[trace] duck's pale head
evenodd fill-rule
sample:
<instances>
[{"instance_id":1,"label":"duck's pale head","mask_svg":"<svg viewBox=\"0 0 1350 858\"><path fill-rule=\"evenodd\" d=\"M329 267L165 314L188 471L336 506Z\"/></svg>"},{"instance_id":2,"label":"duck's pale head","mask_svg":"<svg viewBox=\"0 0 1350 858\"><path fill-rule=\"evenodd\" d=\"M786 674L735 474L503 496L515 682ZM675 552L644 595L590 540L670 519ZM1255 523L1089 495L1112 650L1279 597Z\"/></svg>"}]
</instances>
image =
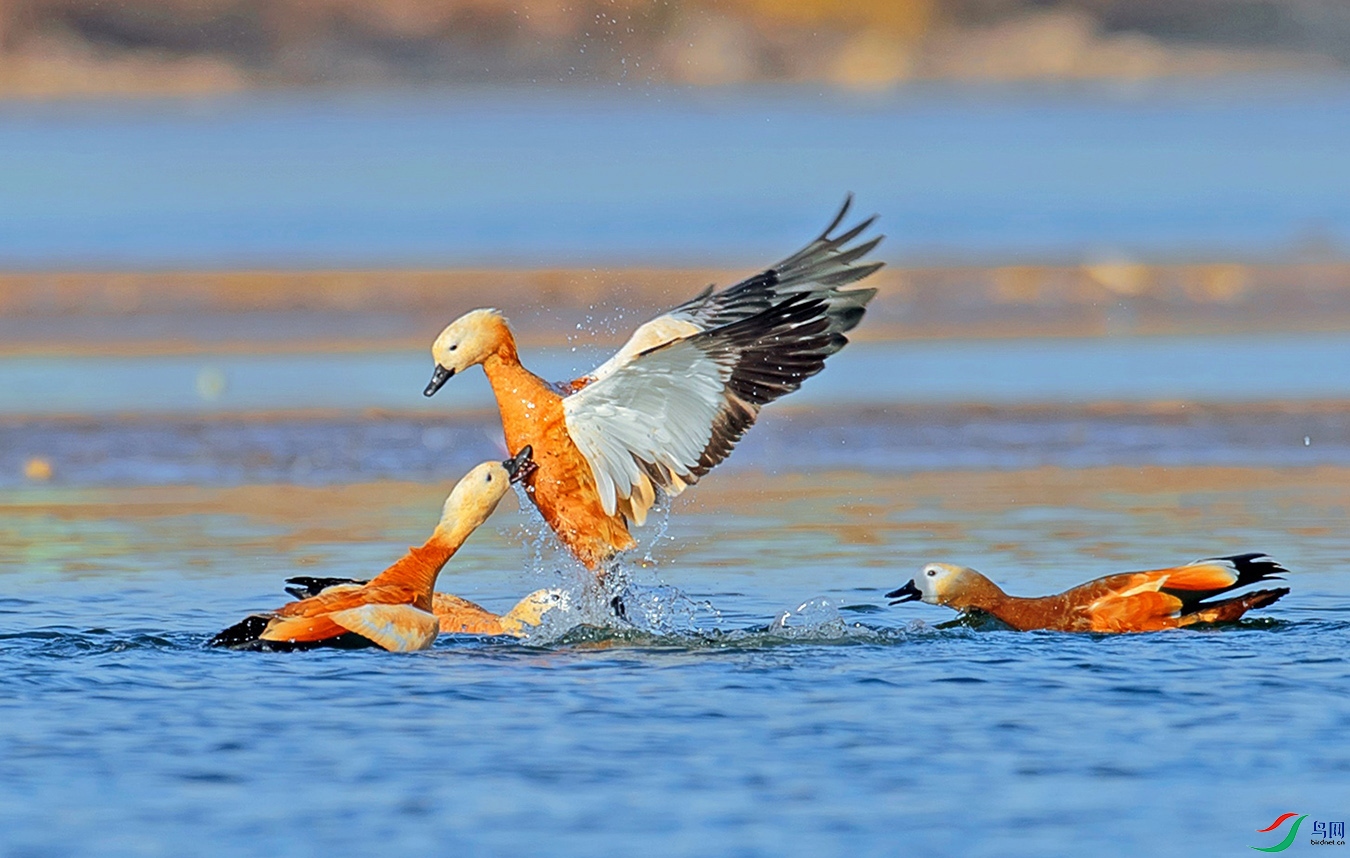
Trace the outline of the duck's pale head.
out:
<instances>
[{"instance_id":1,"label":"duck's pale head","mask_svg":"<svg viewBox=\"0 0 1350 858\"><path fill-rule=\"evenodd\" d=\"M955 607L968 583L983 576L969 568L951 564L936 562L925 565L918 576L902 587L887 594L887 598L893 599L892 605L908 601L919 600L930 604L945 605Z\"/></svg>"},{"instance_id":2,"label":"duck's pale head","mask_svg":"<svg viewBox=\"0 0 1350 858\"><path fill-rule=\"evenodd\" d=\"M471 311L457 319L445 328L435 340L432 347L432 355L435 365L432 378L423 393L427 396L432 396L454 375L481 363L498 350L510 336L505 317L495 309L485 308Z\"/></svg>"},{"instance_id":3,"label":"duck's pale head","mask_svg":"<svg viewBox=\"0 0 1350 858\"><path fill-rule=\"evenodd\" d=\"M538 590L524 597L509 613L505 618L523 626L538 626L546 613L555 609L566 610L569 605L570 598L567 592L560 589L552 588Z\"/></svg>"},{"instance_id":4,"label":"duck's pale head","mask_svg":"<svg viewBox=\"0 0 1350 858\"><path fill-rule=\"evenodd\" d=\"M460 480L444 503L439 529L471 530L482 524L492 514L512 483L526 475L533 464L531 460L532 449L527 445L517 456L502 462L492 461L479 464Z\"/></svg>"}]
</instances>

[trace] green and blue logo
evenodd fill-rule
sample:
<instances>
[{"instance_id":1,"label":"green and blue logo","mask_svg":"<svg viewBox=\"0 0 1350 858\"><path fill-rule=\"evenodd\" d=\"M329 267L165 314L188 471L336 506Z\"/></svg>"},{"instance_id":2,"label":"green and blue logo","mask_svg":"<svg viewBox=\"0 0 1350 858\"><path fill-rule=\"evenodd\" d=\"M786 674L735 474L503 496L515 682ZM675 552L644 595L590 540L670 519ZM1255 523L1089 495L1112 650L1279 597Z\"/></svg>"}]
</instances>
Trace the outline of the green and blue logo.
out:
<instances>
[{"instance_id":1,"label":"green and blue logo","mask_svg":"<svg viewBox=\"0 0 1350 858\"><path fill-rule=\"evenodd\" d=\"M1291 812L1283 814L1277 818L1266 828L1258 829L1258 833L1264 833L1273 831L1277 829L1292 817L1297 817L1294 821L1287 836L1278 844L1268 847L1250 846L1254 850L1270 853L1286 851L1294 842L1301 824L1307 815L1301 815Z\"/></svg>"}]
</instances>

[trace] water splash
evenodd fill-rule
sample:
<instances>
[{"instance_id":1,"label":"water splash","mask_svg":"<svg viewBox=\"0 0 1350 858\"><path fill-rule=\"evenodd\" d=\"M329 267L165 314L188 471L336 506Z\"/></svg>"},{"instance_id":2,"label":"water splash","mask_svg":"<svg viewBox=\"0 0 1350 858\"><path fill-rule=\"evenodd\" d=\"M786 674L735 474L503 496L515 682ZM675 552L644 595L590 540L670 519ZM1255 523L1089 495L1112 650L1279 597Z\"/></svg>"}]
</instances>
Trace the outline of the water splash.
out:
<instances>
[{"instance_id":1,"label":"water splash","mask_svg":"<svg viewBox=\"0 0 1350 858\"><path fill-rule=\"evenodd\" d=\"M909 639L912 634L934 633L922 624L900 628L876 627L848 621L833 602L823 597L813 598L776 616L768 625L734 629L723 629L723 614L708 600L697 599L668 584L639 584L629 580L621 566L610 572L605 579L574 582L567 609L550 611L539 626L529 631L522 644L554 648L671 648L693 651L708 649L750 649L789 644L895 644Z\"/></svg>"},{"instance_id":2,"label":"water splash","mask_svg":"<svg viewBox=\"0 0 1350 858\"><path fill-rule=\"evenodd\" d=\"M669 500L663 492L658 497L656 503L649 512L658 516L655 530L647 543L643 561L654 566L658 563L653 554L661 540L668 538L673 541L673 537L668 537L671 510Z\"/></svg>"},{"instance_id":3,"label":"water splash","mask_svg":"<svg viewBox=\"0 0 1350 858\"><path fill-rule=\"evenodd\" d=\"M802 603L795 609L782 611L769 626L768 632L788 639L815 638L823 637L836 638L847 635L850 627L836 605L830 600L824 597L815 597Z\"/></svg>"},{"instance_id":4,"label":"water splash","mask_svg":"<svg viewBox=\"0 0 1350 858\"><path fill-rule=\"evenodd\" d=\"M722 616L709 600L699 600L692 598L676 587L664 584L650 587L628 586L620 597L623 601L627 620L634 626L642 631L658 635L705 634L720 627Z\"/></svg>"},{"instance_id":5,"label":"water splash","mask_svg":"<svg viewBox=\"0 0 1350 858\"><path fill-rule=\"evenodd\" d=\"M523 541L527 548L527 556L524 566L527 572L536 573L542 570L555 569L567 569L574 570L582 568L556 537L529 495L527 488L520 482L512 485L516 493L523 521L514 531L515 535Z\"/></svg>"}]
</instances>

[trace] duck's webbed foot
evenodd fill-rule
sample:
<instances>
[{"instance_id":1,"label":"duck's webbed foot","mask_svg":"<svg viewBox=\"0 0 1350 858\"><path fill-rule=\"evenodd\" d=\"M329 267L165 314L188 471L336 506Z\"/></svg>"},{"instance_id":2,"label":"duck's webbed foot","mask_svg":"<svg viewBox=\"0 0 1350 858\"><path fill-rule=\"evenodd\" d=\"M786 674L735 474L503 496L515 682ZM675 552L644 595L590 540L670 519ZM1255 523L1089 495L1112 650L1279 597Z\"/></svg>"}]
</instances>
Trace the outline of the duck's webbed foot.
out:
<instances>
[{"instance_id":1,"label":"duck's webbed foot","mask_svg":"<svg viewBox=\"0 0 1350 858\"><path fill-rule=\"evenodd\" d=\"M598 570L596 581L601 590L602 597L607 597L606 601L613 617L624 624L631 624L625 599L628 589L628 582L626 572L617 558L611 558Z\"/></svg>"}]
</instances>

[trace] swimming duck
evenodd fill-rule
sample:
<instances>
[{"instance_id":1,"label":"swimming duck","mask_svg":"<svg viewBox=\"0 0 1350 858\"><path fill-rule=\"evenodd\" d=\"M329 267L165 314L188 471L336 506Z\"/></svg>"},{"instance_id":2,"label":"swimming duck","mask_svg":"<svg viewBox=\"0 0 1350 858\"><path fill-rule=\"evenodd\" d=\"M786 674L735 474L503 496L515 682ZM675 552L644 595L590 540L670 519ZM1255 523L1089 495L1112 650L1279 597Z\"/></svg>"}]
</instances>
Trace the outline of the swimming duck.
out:
<instances>
[{"instance_id":1,"label":"swimming duck","mask_svg":"<svg viewBox=\"0 0 1350 858\"><path fill-rule=\"evenodd\" d=\"M944 563L926 564L919 577L887 595L893 605L915 600L949 607L958 611L982 611L1016 629L1103 632L1140 632L1175 628L1194 624L1234 621L1250 610L1272 604L1290 591L1286 588L1260 590L1217 601L1205 601L1226 592L1261 581L1277 579L1288 571L1264 553L1252 553L1199 560L1183 566L1149 571L1122 573L1099 578L1056 595L1029 598L1010 596L982 574L970 568Z\"/></svg>"},{"instance_id":2,"label":"swimming duck","mask_svg":"<svg viewBox=\"0 0 1350 858\"><path fill-rule=\"evenodd\" d=\"M526 480L527 492L561 542L589 569L600 573L616 554L635 545L628 523L641 525L660 495L675 496L721 462L753 423L763 405L797 389L848 342L844 334L859 323L875 288L840 289L882 268L882 262L855 264L877 246L881 236L847 247L875 221L872 217L836 236L831 235L849 212L850 196L829 226L804 248L765 271L719 292L712 285L690 300L640 326L616 355L586 376L557 386L546 382L522 366L508 321L496 309L473 310L448 325L433 343L434 373L424 395L433 396L449 378L478 364L484 368L499 406L509 451L533 445L538 471Z\"/></svg>"},{"instance_id":3,"label":"swimming duck","mask_svg":"<svg viewBox=\"0 0 1350 858\"><path fill-rule=\"evenodd\" d=\"M253 615L216 635L209 645L247 650L284 651L321 647L354 648L378 646L397 653L429 648L440 630L440 622L433 612L433 591L438 574L467 538L491 515L512 482L529 475L531 451L528 445L509 461L480 463L459 481L444 504L441 519L430 538L366 584L341 586L285 605L275 611Z\"/></svg>"},{"instance_id":4,"label":"swimming duck","mask_svg":"<svg viewBox=\"0 0 1350 858\"><path fill-rule=\"evenodd\" d=\"M497 615L475 603L452 594L435 592L432 597L432 613L438 618L440 633L523 636L527 627L537 627L541 622L544 614L556 608L566 609L569 602L568 592L560 589L550 588L537 590L524 597L507 614ZM287 592L298 598L308 598L349 588L358 588L370 582L343 578L298 576L287 579Z\"/></svg>"}]
</instances>

